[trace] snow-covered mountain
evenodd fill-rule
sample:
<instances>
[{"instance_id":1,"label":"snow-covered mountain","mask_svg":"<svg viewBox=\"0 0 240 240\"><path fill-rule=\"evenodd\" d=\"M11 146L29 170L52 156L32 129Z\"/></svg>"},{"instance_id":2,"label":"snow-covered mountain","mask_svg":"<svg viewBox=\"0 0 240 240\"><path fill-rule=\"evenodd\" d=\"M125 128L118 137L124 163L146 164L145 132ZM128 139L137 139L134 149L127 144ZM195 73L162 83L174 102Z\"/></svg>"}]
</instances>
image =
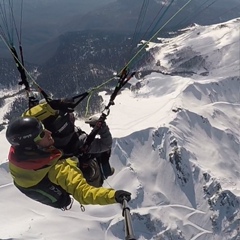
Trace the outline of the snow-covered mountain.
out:
<instances>
[{"instance_id":1,"label":"snow-covered mountain","mask_svg":"<svg viewBox=\"0 0 240 240\"><path fill-rule=\"evenodd\" d=\"M160 39L162 43L151 43L148 48L154 53L155 61L145 68L156 71L139 79L133 79L131 89L126 89L117 97L107 121L111 129L114 140L111 162L117 172L105 182L105 186L132 191L132 199L130 203L134 232L137 239L190 240L240 240L240 87L240 18L225 23L206 27L197 25L184 30L182 34L170 39ZM86 206L86 211L82 213L78 203L74 202L72 209L64 212L41 205L26 198L14 188L7 166L8 144L4 138L5 130L1 130L0 135L1 146L0 185L0 216L0 239L43 239L47 240L76 239L124 239L124 222L121 209L117 204L108 206ZM89 130L80 119L77 124L87 131ZM102 94L107 102L110 95Z\"/></svg>"},{"instance_id":2,"label":"snow-covered mountain","mask_svg":"<svg viewBox=\"0 0 240 240\"><path fill-rule=\"evenodd\" d=\"M158 38L161 44L151 43L149 48L156 48L155 58L156 62L155 70L166 70L167 72L194 73L200 75L207 75L228 76L228 77L235 76L239 76L240 72L239 62L240 54L239 38L240 34L239 30L240 24L240 18L232 20L225 23L206 26L192 25L194 26L179 31L181 34L174 38L164 39Z\"/></svg>"}]
</instances>

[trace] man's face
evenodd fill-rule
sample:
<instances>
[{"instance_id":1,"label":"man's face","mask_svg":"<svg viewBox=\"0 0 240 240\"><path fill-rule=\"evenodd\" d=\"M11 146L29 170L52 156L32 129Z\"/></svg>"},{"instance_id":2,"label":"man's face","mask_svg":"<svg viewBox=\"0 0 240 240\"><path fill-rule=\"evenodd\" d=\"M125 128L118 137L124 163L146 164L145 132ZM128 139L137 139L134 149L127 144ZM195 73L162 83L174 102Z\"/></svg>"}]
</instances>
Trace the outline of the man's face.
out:
<instances>
[{"instance_id":1,"label":"man's face","mask_svg":"<svg viewBox=\"0 0 240 240\"><path fill-rule=\"evenodd\" d=\"M50 130L44 129L43 132L44 130L44 135L41 140L38 141L37 144L38 145L41 147L46 148L52 146L54 143L54 139L52 137L52 132L48 131Z\"/></svg>"}]
</instances>

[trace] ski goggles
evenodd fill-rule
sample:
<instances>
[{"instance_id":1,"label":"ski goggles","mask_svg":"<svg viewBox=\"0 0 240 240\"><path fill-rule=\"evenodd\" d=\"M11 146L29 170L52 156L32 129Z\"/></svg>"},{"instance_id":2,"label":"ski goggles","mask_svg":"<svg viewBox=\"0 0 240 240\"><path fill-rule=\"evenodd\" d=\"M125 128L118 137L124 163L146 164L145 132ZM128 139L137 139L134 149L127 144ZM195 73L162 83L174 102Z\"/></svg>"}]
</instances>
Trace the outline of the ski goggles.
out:
<instances>
[{"instance_id":1,"label":"ski goggles","mask_svg":"<svg viewBox=\"0 0 240 240\"><path fill-rule=\"evenodd\" d=\"M45 135L45 130L43 129L41 133L38 135L36 135L38 136L34 138L34 142L37 142L43 139Z\"/></svg>"}]
</instances>

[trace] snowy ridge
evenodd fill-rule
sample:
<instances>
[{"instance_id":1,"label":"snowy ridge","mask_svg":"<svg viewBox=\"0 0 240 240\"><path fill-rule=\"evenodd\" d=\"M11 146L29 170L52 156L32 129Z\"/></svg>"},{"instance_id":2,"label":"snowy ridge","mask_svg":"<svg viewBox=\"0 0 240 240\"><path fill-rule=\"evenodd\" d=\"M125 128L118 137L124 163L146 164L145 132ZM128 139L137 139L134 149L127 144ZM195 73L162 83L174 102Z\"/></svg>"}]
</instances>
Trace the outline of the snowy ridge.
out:
<instances>
[{"instance_id":1,"label":"snowy ridge","mask_svg":"<svg viewBox=\"0 0 240 240\"><path fill-rule=\"evenodd\" d=\"M156 160L149 150L142 149L138 147L141 151L138 156L142 156L140 161L134 158L133 169L140 165L143 159L151 159L149 165L153 161L152 166L148 169L152 169L151 174L161 181L164 179L164 174L161 169L165 172L166 168L162 166L158 168L159 161L163 159L172 164L172 169L174 173L173 178L187 198L193 209L197 208L199 198L206 199L204 209L208 203L209 213L204 213L208 219L206 226L207 231L193 232L193 236L198 236L202 235L203 239L207 239L212 227L213 233L222 235L230 225L234 230L228 229L224 239L238 239L239 209L239 204L240 198L233 194L229 189L239 195L239 186L236 188L236 179L239 179L239 152L240 142L239 129L240 125L239 116L240 105L239 96L239 77L225 78L227 79L209 80L203 79L192 81L182 78L183 81L178 78L179 88L174 87L173 81L168 81L165 76L152 74L146 77L146 82L141 82L143 89L138 89L137 96L144 99L148 97L148 90L152 95L159 96L159 105L161 105L161 99L164 95L173 106L172 110L176 114L170 122L164 122L165 127L161 127L152 131L153 142L152 145L153 150L158 152L160 159ZM170 199L163 195L161 187L157 202L162 202L158 199L165 199L167 204L171 203L171 199L175 199L171 192L176 190L171 188ZM173 94L174 89L183 89L181 94ZM144 193L148 192L150 196L155 196L157 192L150 192L144 188ZM136 141L135 146L142 141L144 135L142 130L141 138ZM182 239L190 239L191 237L181 232ZM122 149L122 152L128 152L132 153L133 150L129 150ZM153 174L153 169L157 167L157 173ZM225 188L224 190L218 180L219 178ZM156 186L155 179L150 185ZM215 189L211 190L212 186L219 186ZM149 171L144 163L144 170ZM150 143L142 143L143 147ZM168 95L176 96L170 99ZM132 159L132 154L130 154L128 159ZM205 178L207 173L210 179ZM179 192L176 197L179 201ZM180 141L181 147L177 146ZM142 175L137 173L138 178ZM183 82L187 81L187 86ZM213 239L211 234L209 239ZM202 218L198 215L197 219ZM205 172L206 169L210 174ZM207 146L203 145L207 142ZM145 183L145 179L141 182ZM167 178L169 181L169 174Z\"/></svg>"},{"instance_id":2,"label":"snowy ridge","mask_svg":"<svg viewBox=\"0 0 240 240\"><path fill-rule=\"evenodd\" d=\"M240 19L234 19L222 24L217 24L210 26L203 26L195 25L184 30L183 33L176 37L168 39L161 39L160 37L161 44L151 43L149 46L150 50L153 47L159 49L156 51L155 58L157 64L158 62L158 67L154 66L156 70L162 70L168 72L193 72L197 74L214 74L218 75L220 68L223 75L228 76L239 76L240 71L239 62L239 56L240 46L239 42L240 34Z\"/></svg>"},{"instance_id":3,"label":"snowy ridge","mask_svg":"<svg viewBox=\"0 0 240 240\"><path fill-rule=\"evenodd\" d=\"M211 227L214 234L222 233L230 224L235 227L226 234L226 239L233 239L238 236L235 228L239 222L239 211L239 197L237 197L230 191L222 189L221 184L207 173L202 171L200 167L195 164L196 155L188 151L183 147L179 147L176 140L168 128L160 128L154 131L148 130L143 133L132 135L131 139L121 141L121 152L128 152L131 147L131 142L138 136L140 137L135 140L134 149L130 150L129 158L133 163L129 165L131 170L135 171L140 184L140 188L137 192L138 205L142 206L140 210L134 211L134 214L140 215L143 223L140 227L138 220L135 227L142 235L143 239L148 239L146 232L141 230L151 225L151 233L157 237L160 231L163 239L171 236L174 239L191 239L191 236L202 236L202 239L212 239L212 234ZM189 223L183 223L179 225L186 225L189 227L176 228L176 226L169 231L169 220L165 211L166 207L171 214L175 212L173 222L180 222L189 216ZM142 137L147 135L152 141L152 145L153 151L144 148L149 145L146 141L150 141ZM204 222L198 222L203 218ZM144 164L144 169L142 168L141 164ZM141 161L147 161L147 164ZM148 136L151 131L152 135ZM114 149L114 153L118 150ZM146 209L143 212L142 208ZM193 227L188 226L189 224Z\"/></svg>"}]
</instances>

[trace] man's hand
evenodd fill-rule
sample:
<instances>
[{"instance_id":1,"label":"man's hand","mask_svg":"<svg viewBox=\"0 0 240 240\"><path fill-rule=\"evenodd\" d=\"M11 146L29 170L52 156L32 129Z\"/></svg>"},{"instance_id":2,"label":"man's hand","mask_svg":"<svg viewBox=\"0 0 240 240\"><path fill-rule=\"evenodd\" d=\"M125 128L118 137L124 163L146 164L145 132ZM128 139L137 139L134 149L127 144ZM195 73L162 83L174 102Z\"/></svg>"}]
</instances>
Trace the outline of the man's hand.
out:
<instances>
[{"instance_id":1,"label":"man's hand","mask_svg":"<svg viewBox=\"0 0 240 240\"><path fill-rule=\"evenodd\" d=\"M123 190L117 190L115 193L115 198L116 202L120 203L121 204L122 204L124 199L126 199L127 202L131 200L131 193Z\"/></svg>"}]
</instances>

